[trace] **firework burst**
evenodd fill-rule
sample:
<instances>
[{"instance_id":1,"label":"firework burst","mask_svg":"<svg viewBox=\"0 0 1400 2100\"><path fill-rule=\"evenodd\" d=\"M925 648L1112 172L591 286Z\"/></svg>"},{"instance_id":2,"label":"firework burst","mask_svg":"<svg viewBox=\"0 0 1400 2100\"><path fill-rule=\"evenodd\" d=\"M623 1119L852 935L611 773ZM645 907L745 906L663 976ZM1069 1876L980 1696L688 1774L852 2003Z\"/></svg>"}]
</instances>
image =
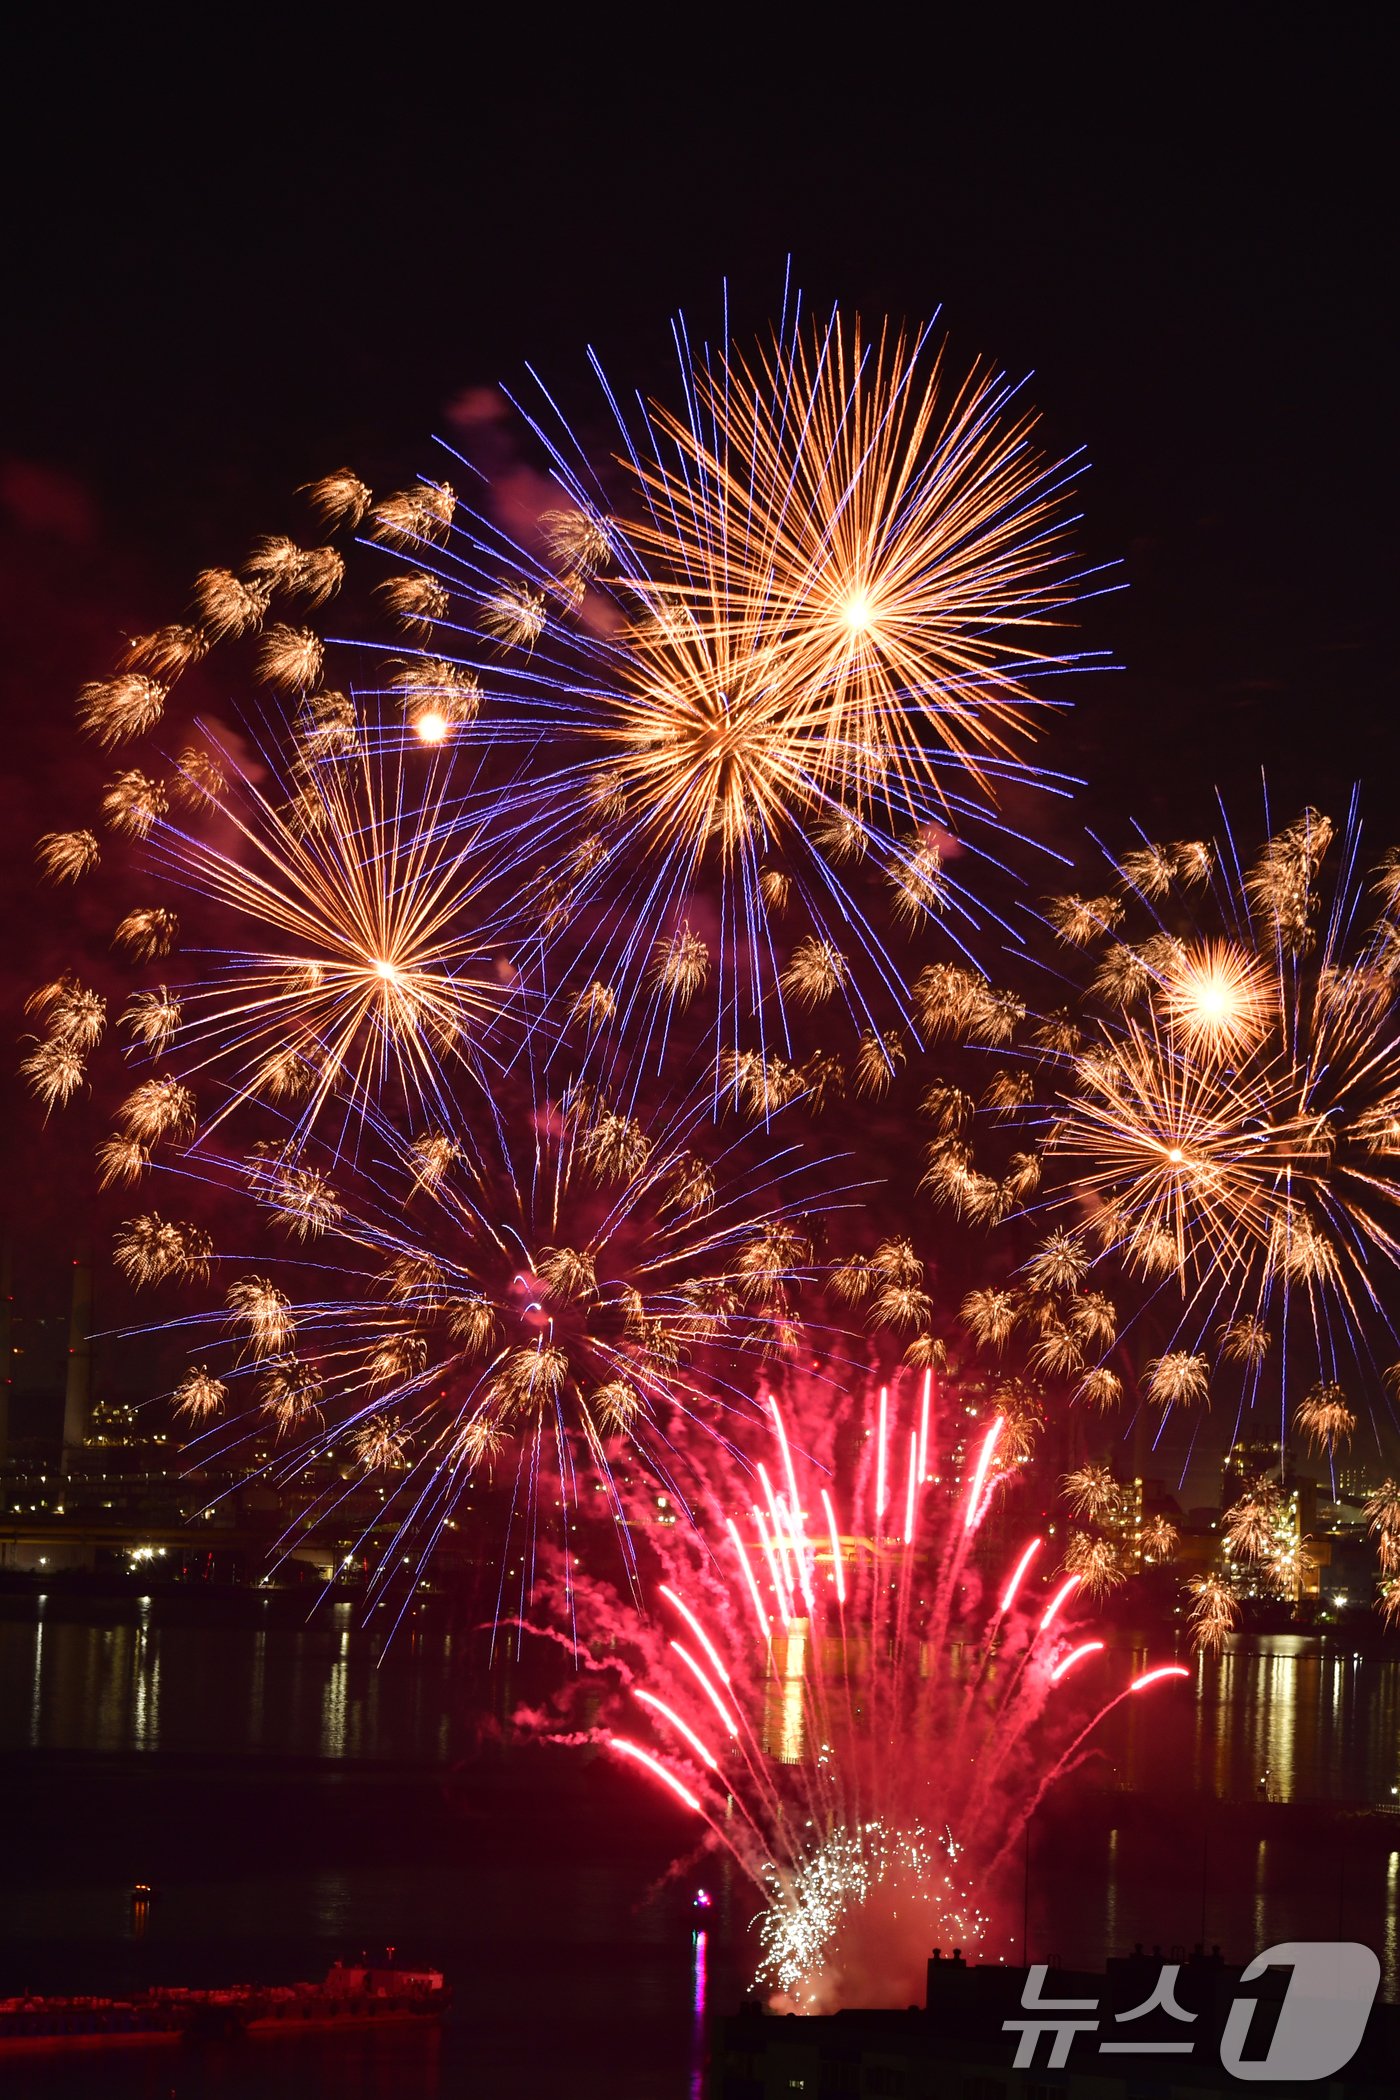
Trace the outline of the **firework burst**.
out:
<instances>
[{"instance_id":1,"label":"firework burst","mask_svg":"<svg viewBox=\"0 0 1400 2100\"><path fill-rule=\"evenodd\" d=\"M1299 1407L1299 1424L1330 1448L1352 1426L1339 1392L1342 1362L1368 1367L1376 1350L1393 1350L1383 1291L1400 1255L1400 982L1393 920L1367 915L1356 816L1342 829L1310 809L1244 860L1228 829L1219 847L1150 846L1120 861L1121 902L1148 926L1114 923L1094 974L1096 1020L1058 1060L1066 1082L1047 1140L1056 1193L1088 1220L1083 1232L1156 1292L1179 1286L1184 1304L1175 1340L1148 1370L1149 1395L1162 1405L1200 1400L1213 1361L1244 1366L1247 1391L1257 1391L1274 1334L1286 1338L1278 1362L1312 1362L1316 1390Z\"/></svg>"},{"instance_id":2,"label":"firework burst","mask_svg":"<svg viewBox=\"0 0 1400 2100\"><path fill-rule=\"evenodd\" d=\"M793 726L818 724L825 750L807 770L863 758L862 802L885 800L889 773L905 782L926 777L929 746L940 747L965 765L1004 757L1026 740L1034 700L1026 680L1065 661L1053 638L1059 616L1075 594L1059 500L1065 470L1038 458L1028 441L1034 418L1016 406L1016 389L986 369L950 381L929 334L882 330L874 340L838 314L822 325L792 324L754 354L709 355L692 364L684 418L654 407L648 422L648 449L631 455L646 509L624 530L640 557L655 608L683 614L696 631L727 638L762 673Z\"/></svg>"},{"instance_id":3,"label":"firework burst","mask_svg":"<svg viewBox=\"0 0 1400 2100\"><path fill-rule=\"evenodd\" d=\"M1089 1732L1074 1693L1105 1645L1073 1626L1076 1576L1043 1586L1043 1540L1023 1542L1005 1566L989 1564L980 1531L1004 1477L1002 1417L939 1448L937 1392L927 1377L902 1407L882 1391L877 1408L836 1411L855 1438L855 1464L819 1465L802 1457L774 1403L772 1449L708 1498L700 1533L668 1535L654 1628L640 1628L627 1644L639 1659L595 1664L593 1670L622 1677L635 1719L605 1733L614 1753L680 1799L761 1895L758 1975L782 2008L817 2012L844 2003L907 2002L932 1939L990 1945L999 1873L1035 1800L1075 1759ZM618 1628L617 1604L600 1586L579 1587L579 1623Z\"/></svg>"},{"instance_id":4,"label":"firework burst","mask_svg":"<svg viewBox=\"0 0 1400 2100\"><path fill-rule=\"evenodd\" d=\"M455 825L447 780L429 761L414 780L353 744L331 757L319 751L287 801L226 753L200 771L185 753L173 778L199 785L189 819L173 821L167 798L141 834L136 881L180 893L181 909L138 907L119 924L113 943L137 964L160 959L167 982L133 991L121 1016L133 1054L159 1058L168 1069L136 1088L117 1113L122 1137L189 1145L198 1119L207 1133L247 1106L291 1120L286 1142L300 1141L336 1107L342 1132L393 1114L458 1118L464 1078L473 1086L495 1067L501 1019L515 996L512 972L502 960L511 891L510 856L486 838L484 824ZM67 1006L49 1011L50 1042L68 1046L70 1057L42 1045L25 1072L47 1106L67 1098L79 1084L101 1028L78 1031ZM304 755L305 717L292 724L293 753ZM104 1174L118 1167L110 1147L103 1155Z\"/></svg>"},{"instance_id":5,"label":"firework burst","mask_svg":"<svg viewBox=\"0 0 1400 2100\"><path fill-rule=\"evenodd\" d=\"M570 501L513 538L434 483L375 505L376 538L414 563L382 580L380 598L420 646L407 671L470 687L471 707L447 723L434 705L426 735L529 749L534 775L511 796L512 822L536 844L542 970L589 1002L597 1059L642 1055L675 1032L677 1007L705 995L722 1042L758 1007L761 1037L787 1055L804 1006L836 999L856 1036L908 1015L903 946L941 920L957 945L988 920L974 892L999 853L1001 784L1037 776L1029 760L1042 679L1075 666L1060 629L1084 583L1070 563L1062 504L1070 473L1037 457L1014 388L985 370L951 383L928 335L867 334L838 315L813 331L793 311L765 350L682 360L683 416L652 403L634 434L620 418L621 455L600 478L551 405L527 417ZM675 974L657 966L674 945L689 957Z\"/></svg>"},{"instance_id":6,"label":"firework burst","mask_svg":"<svg viewBox=\"0 0 1400 2100\"><path fill-rule=\"evenodd\" d=\"M732 1160L705 1161L686 1141L705 1127L695 1109L653 1128L595 1096L521 1101L483 1126L469 1152L435 1129L404 1139L378 1126L357 1164L344 1154L313 1166L308 1144L260 1145L242 1161L220 1154L206 1134L183 1170L249 1193L268 1222L271 1259L264 1273L239 1276L223 1288L224 1312L193 1317L201 1359L176 1391L176 1405L194 1422L215 1418L218 1447L238 1453L270 1422L285 1445L272 1470L292 1480L323 1458L353 1478L371 1471L396 1477L357 1554L378 1555L375 1586L391 1583L408 1547L418 1565L476 1475L507 1463L532 1524L546 1479L568 1507L579 1468L608 1487L621 1520L613 1467L624 1452L673 1489L693 1440L720 1437L750 1410L750 1385L765 1356L781 1353L814 1255L802 1203L810 1172L796 1155L778 1158L763 1189ZM153 1217L124 1228L118 1259L137 1285L207 1276L209 1247ZM331 1518L345 1489L339 1481L307 1514Z\"/></svg>"}]
</instances>

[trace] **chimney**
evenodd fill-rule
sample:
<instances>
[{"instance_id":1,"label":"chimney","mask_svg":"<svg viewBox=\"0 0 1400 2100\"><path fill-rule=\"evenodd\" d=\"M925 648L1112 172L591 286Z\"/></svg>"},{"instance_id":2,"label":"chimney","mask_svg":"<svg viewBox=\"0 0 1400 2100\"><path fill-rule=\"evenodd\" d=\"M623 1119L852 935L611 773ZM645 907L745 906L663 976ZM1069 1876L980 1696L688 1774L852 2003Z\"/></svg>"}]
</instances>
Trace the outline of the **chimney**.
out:
<instances>
[{"instance_id":1,"label":"chimney","mask_svg":"<svg viewBox=\"0 0 1400 2100\"><path fill-rule=\"evenodd\" d=\"M72 1454L85 1446L91 1431L92 1383L92 1316L93 1278L91 1248L83 1243L72 1258L72 1280L63 1427L63 1458L66 1471Z\"/></svg>"},{"instance_id":2,"label":"chimney","mask_svg":"<svg viewBox=\"0 0 1400 2100\"><path fill-rule=\"evenodd\" d=\"M13 1372L13 1273L12 1242L7 1232L0 1242L0 1466L8 1458L8 1411Z\"/></svg>"}]
</instances>

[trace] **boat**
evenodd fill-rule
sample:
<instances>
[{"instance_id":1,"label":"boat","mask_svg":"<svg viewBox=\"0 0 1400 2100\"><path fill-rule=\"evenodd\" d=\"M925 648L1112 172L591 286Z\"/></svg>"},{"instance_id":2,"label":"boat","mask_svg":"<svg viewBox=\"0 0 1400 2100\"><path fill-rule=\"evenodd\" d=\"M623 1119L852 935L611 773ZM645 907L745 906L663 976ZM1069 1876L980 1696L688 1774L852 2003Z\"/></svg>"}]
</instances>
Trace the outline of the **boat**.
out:
<instances>
[{"instance_id":1,"label":"boat","mask_svg":"<svg viewBox=\"0 0 1400 2100\"><path fill-rule=\"evenodd\" d=\"M408 1967L394 1961L392 1949L380 1964L334 1962L323 1981L276 1985L234 1985L210 1990L167 1985L121 1996L25 1996L0 1999L0 2057L17 2052L102 2049L119 2046L274 2038L408 2021L441 2021L451 2000L440 1970Z\"/></svg>"}]
</instances>

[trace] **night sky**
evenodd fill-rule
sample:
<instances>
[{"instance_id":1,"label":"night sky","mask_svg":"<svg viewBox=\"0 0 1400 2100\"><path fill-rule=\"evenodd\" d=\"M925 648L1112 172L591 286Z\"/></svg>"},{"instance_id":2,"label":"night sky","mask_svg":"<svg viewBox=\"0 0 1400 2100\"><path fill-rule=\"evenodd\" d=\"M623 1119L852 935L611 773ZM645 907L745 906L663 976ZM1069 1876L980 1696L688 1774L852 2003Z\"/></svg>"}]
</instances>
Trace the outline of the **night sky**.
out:
<instances>
[{"instance_id":1,"label":"night sky","mask_svg":"<svg viewBox=\"0 0 1400 2100\"><path fill-rule=\"evenodd\" d=\"M1359 777L1371 844L1399 839L1388 625L1395 564L1390 63L1382 13L1237 9L1022 17L992 13L946 37L936 15L859 14L823 33L812 15L761 30L737 16L660 13L626 30L588 14L563 38L536 12L447 27L427 13L317 14L315 35L266 13L199 16L163 35L129 15L26 32L6 139L6 429L0 449L0 581L9 754L0 819L12 935L4 989L20 994L50 957L29 841L72 807L72 691L108 665L114 637L177 615L196 567L237 558L252 534L291 523L294 485L346 461L379 487L433 464L428 442L464 391L518 378L528 358L568 405L596 412L582 353L592 343L619 385L670 388L669 315L682 305L697 337L716 333L724 278L737 333L757 334L778 306L787 256L809 299L919 321L940 305L959 357L984 352L1031 381L1049 448L1087 450L1082 546L1128 587L1085 607L1085 639L1123 667L1078 683L1076 717L1059 723L1046 759L1091 781L1084 812L1180 835L1211 828L1217 782L1252 832L1262 765L1284 816L1309 799L1336 813ZM62 1237L69 1197L44 1183L35 1112L15 1088L20 1216Z\"/></svg>"}]
</instances>

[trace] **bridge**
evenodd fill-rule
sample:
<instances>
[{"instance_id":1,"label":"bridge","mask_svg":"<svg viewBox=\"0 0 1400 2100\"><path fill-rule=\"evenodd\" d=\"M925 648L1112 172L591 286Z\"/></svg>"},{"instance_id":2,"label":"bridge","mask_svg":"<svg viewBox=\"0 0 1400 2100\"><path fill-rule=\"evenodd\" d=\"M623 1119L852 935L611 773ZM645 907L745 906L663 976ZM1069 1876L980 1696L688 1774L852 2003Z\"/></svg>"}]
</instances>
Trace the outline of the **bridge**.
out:
<instances>
[{"instance_id":1,"label":"bridge","mask_svg":"<svg viewBox=\"0 0 1400 2100\"><path fill-rule=\"evenodd\" d=\"M105 1559L143 1560L159 1556L209 1554L244 1556L263 1567L275 1558L302 1561L324 1579L342 1562L358 1537L309 1526L279 1547L289 1534L280 1524L133 1516L110 1517L103 1513L64 1515L13 1512L0 1516L0 1569L27 1572L93 1569ZM378 1543L372 1533L368 1547L372 1557Z\"/></svg>"}]
</instances>

